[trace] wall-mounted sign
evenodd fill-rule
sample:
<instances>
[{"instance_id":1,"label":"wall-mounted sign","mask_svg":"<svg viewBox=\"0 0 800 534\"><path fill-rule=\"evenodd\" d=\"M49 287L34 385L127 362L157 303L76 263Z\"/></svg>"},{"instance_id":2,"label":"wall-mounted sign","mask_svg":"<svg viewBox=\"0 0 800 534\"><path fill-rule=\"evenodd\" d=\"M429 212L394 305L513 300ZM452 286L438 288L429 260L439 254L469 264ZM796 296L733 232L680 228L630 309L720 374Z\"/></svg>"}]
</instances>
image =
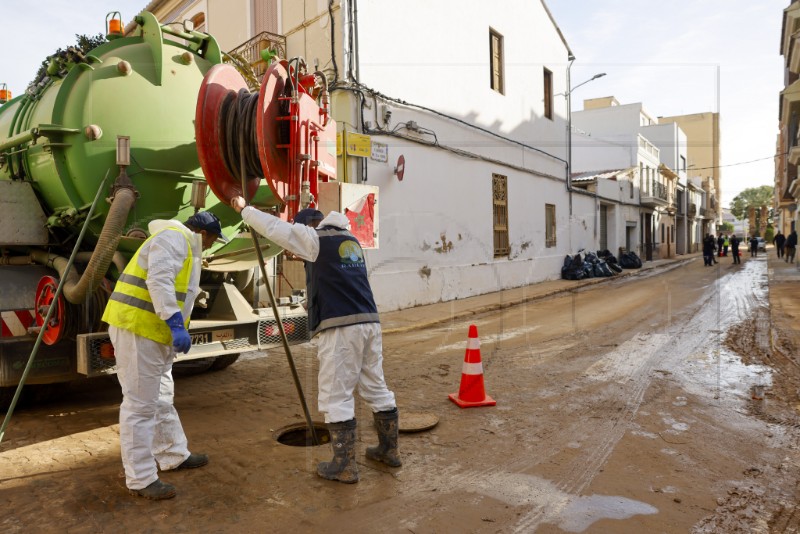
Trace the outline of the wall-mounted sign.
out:
<instances>
[{"instance_id":1,"label":"wall-mounted sign","mask_svg":"<svg viewBox=\"0 0 800 534\"><path fill-rule=\"evenodd\" d=\"M399 181L403 181L405 166L405 160L403 155L400 155L398 159L397 164L394 170L394 173Z\"/></svg>"},{"instance_id":2,"label":"wall-mounted sign","mask_svg":"<svg viewBox=\"0 0 800 534\"><path fill-rule=\"evenodd\" d=\"M371 144L371 152L370 159L381 162L388 162L388 145L386 144L375 142L373 141Z\"/></svg>"},{"instance_id":3,"label":"wall-mounted sign","mask_svg":"<svg viewBox=\"0 0 800 534\"><path fill-rule=\"evenodd\" d=\"M356 133L346 132L345 139L347 155L359 157L369 157L371 153L371 138L367 135L358 134Z\"/></svg>"}]
</instances>

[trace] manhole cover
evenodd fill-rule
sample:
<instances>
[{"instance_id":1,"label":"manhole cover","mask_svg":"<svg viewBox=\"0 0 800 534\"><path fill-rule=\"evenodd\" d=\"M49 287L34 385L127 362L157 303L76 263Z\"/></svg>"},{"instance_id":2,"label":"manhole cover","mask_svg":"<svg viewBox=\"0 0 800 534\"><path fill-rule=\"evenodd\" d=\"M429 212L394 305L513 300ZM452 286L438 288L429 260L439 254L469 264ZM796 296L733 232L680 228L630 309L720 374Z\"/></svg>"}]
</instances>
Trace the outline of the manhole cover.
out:
<instances>
[{"instance_id":1,"label":"manhole cover","mask_svg":"<svg viewBox=\"0 0 800 534\"><path fill-rule=\"evenodd\" d=\"M314 446L312 435L309 428L306 423L295 423L279 429L273 433L274 439L284 445L299 447L309 447ZM330 442L330 435L325 424L320 422L312 422L316 436L318 441L317 445L322 445Z\"/></svg>"},{"instance_id":2,"label":"manhole cover","mask_svg":"<svg viewBox=\"0 0 800 534\"><path fill-rule=\"evenodd\" d=\"M439 420L437 416L432 413L427 412L400 411L399 416L399 431L405 433L418 432L431 429L437 425Z\"/></svg>"}]
</instances>

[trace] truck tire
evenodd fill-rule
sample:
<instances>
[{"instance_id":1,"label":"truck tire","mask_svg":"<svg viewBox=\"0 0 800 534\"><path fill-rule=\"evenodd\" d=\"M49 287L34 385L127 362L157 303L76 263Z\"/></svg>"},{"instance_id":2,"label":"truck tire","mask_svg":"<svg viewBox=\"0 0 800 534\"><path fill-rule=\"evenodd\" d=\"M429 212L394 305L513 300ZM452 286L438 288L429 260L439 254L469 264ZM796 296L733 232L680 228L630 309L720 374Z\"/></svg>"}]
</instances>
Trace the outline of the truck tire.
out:
<instances>
[{"instance_id":1,"label":"truck tire","mask_svg":"<svg viewBox=\"0 0 800 534\"><path fill-rule=\"evenodd\" d=\"M214 363L215 358L199 358L201 359L196 359L174 362L172 371L174 376L180 377L191 376L199 374L208 371Z\"/></svg>"},{"instance_id":2,"label":"truck tire","mask_svg":"<svg viewBox=\"0 0 800 534\"><path fill-rule=\"evenodd\" d=\"M224 369L228 367L238 360L240 354L228 354L215 358L208 371L218 371Z\"/></svg>"}]
</instances>

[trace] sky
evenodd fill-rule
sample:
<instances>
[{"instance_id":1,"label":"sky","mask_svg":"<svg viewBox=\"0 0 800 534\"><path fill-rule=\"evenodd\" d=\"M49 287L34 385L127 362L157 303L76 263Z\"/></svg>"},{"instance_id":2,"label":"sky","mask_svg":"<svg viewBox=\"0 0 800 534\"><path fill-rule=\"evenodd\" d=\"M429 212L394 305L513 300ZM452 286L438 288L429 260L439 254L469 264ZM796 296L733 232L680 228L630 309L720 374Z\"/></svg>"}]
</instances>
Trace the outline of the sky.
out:
<instances>
[{"instance_id":1,"label":"sky","mask_svg":"<svg viewBox=\"0 0 800 534\"><path fill-rule=\"evenodd\" d=\"M608 74L577 89L572 98L574 110L582 109L583 99L614 95L621 104L641 102L654 117L715 111L720 113L721 132L722 204L726 208L735 195L747 188L773 184L775 143L778 127L778 93L784 88L780 36L783 10L790 0L545 0L576 58L572 68L573 87L600 72ZM0 0L0 79L17 96L33 78L42 60L59 48L75 43L74 35L103 33L106 13L120 10L125 24L150 2L146 0L38 0L33 4L19 0Z\"/></svg>"},{"instance_id":2,"label":"sky","mask_svg":"<svg viewBox=\"0 0 800 534\"><path fill-rule=\"evenodd\" d=\"M782 12L789 4L786 0L544 0L575 56L571 74L573 87L599 73L607 75L578 88L572 96L573 111L583 109L583 99L613 96L622 104L641 103L653 116L668 116L712 111L720 113L722 206L727 208L734 197L746 188L774 184L774 157L778 127L779 92L783 89L783 60L780 43Z\"/></svg>"}]
</instances>

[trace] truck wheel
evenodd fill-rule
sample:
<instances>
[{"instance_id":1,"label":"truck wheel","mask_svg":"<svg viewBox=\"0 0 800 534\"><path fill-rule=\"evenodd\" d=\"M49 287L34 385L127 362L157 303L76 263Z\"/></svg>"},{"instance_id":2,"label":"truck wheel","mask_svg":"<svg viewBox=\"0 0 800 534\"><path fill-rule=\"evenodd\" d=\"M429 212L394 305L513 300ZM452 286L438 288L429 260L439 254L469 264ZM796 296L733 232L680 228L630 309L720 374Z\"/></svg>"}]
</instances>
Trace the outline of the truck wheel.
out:
<instances>
[{"instance_id":1,"label":"truck wheel","mask_svg":"<svg viewBox=\"0 0 800 534\"><path fill-rule=\"evenodd\" d=\"M208 370L212 371L218 371L224 369L228 367L238 360L240 354L230 354L216 357Z\"/></svg>"},{"instance_id":2,"label":"truck wheel","mask_svg":"<svg viewBox=\"0 0 800 534\"><path fill-rule=\"evenodd\" d=\"M210 369L214 362L214 358L202 358L198 359L186 360L173 363L173 375L180 377L191 376L202 373Z\"/></svg>"}]
</instances>

